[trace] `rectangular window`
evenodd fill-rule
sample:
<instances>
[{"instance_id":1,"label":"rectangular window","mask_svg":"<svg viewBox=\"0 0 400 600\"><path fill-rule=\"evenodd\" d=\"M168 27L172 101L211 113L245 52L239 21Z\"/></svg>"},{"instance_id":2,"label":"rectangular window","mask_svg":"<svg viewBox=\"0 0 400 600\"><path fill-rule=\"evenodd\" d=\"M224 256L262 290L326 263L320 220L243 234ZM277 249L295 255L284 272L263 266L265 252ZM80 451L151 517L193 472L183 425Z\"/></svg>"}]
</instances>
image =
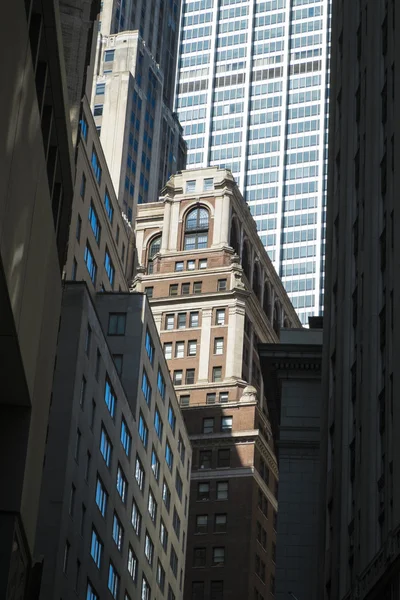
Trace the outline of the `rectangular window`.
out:
<instances>
[{"instance_id":1,"label":"rectangular window","mask_svg":"<svg viewBox=\"0 0 400 600\"><path fill-rule=\"evenodd\" d=\"M183 487L183 483L179 473L177 469L176 470L176 474L175 485L178 496L180 500L181 501L182 501Z\"/></svg>"},{"instance_id":2,"label":"rectangular window","mask_svg":"<svg viewBox=\"0 0 400 600\"><path fill-rule=\"evenodd\" d=\"M148 357L151 364L153 367L154 359L154 354L155 350L153 342L149 332L148 329L146 331L145 346Z\"/></svg>"},{"instance_id":3,"label":"rectangular window","mask_svg":"<svg viewBox=\"0 0 400 600\"><path fill-rule=\"evenodd\" d=\"M183 439L180 433L179 432L178 441L178 452L179 452L182 464L184 464L185 458L185 454L186 450L185 445L183 441Z\"/></svg>"},{"instance_id":4,"label":"rectangular window","mask_svg":"<svg viewBox=\"0 0 400 600\"><path fill-rule=\"evenodd\" d=\"M170 585L168 587L168 593L167 600L176 600L175 594L174 594Z\"/></svg>"},{"instance_id":5,"label":"rectangular window","mask_svg":"<svg viewBox=\"0 0 400 600\"><path fill-rule=\"evenodd\" d=\"M188 260L187 263L187 269L190 270L195 270L196 267L195 260Z\"/></svg>"},{"instance_id":6,"label":"rectangular window","mask_svg":"<svg viewBox=\"0 0 400 600\"><path fill-rule=\"evenodd\" d=\"M224 468L230 466L230 449L219 449L218 452L218 467Z\"/></svg>"},{"instance_id":7,"label":"rectangular window","mask_svg":"<svg viewBox=\"0 0 400 600\"><path fill-rule=\"evenodd\" d=\"M180 398L179 397L181 407L186 407L190 405L190 395L181 395Z\"/></svg>"},{"instance_id":8,"label":"rectangular window","mask_svg":"<svg viewBox=\"0 0 400 600\"><path fill-rule=\"evenodd\" d=\"M199 262L199 269L203 269L207 268L207 259L200 259Z\"/></svg>"},{"instance_id":9,"label":"rectangular window","mask_svg":"<svg viewBox=\"0 0 400 600\"><path fill-rule=\"evenodd\" d=\"M224 338L220 337L216 337L214 340L214 354L219 355L223 355L224 351Z\"/></svg>"},{"instance_id":10,"label":"rectangular window","mask_svg":"<svg viewBox=\"0 0 400 600\"><path fill-rule=\"evenodd\" d=\"M165 552L167 552L168 540L168 532L162 519L160 521L160 541L163 548Z\"/></svg>"},{"instance_id":11,"label":"rectangular window","mask_svg":"<svg viewBox=\"0 0 400 600\"><path fill-rule=\"evenodd\" d=\"M220 500L227 500L228 498L228 482L217 482L217 499Z\"/></svg>"},{"instance_id":12,"label":"rectangular window","mask_svg":"<svg viewBox=\"0 0 400 600\"><path fill-rule=\"evenodd\" d=\"M104 95L105 93L105 83L97 83L96 86L96 95Z\"/></svg>"},{"instance_id":13,"label":"rectangular window","mask_svg":"<svg viewBox=\"0 0 400 600\"><path fill-rule=\"evenodd\" d=\"M95 497L96 503L103 517L105 517L106 513L108 496L107 492L100 478L98 476L97 478L96 491L96 495Z\"/></svg>"},{"instance_id":14,"label":"rectangular window","mask_svg":"<svg viewBox=\"0 0 400 600\"><path fill-rule=\"evenodd\" d=\"M186 182L186 193L191 193L195 192L196 186L196 180L190 180Z\"/></svg>"},{"instance_id":15,"label":"rectangular window","mask_svg":"<svg viewBox=\"0 0 400 600\"><path fill-rule=\"evenodd\" d=\"M120 336L125 334L126 322L126 313L110 313L109 316L108 331L108 335L116 335Z\"/></svg>"},{"instance_id":16,"label":"rectangular window","mask_svg":"<svg viewBox=\"0 0 400 600\"><path fill-rule=\"evenodd\" d=\"M208 515L197 515L196 518L196 530L195 528L196 533L207 533L208 527Z\"/></svg>"},{"instance_id":17,"label":"rectangular window","mask_svg":"<svg viewBox=\"0 0 400 600\"><path fill-rule=\"evenodd\" d=\"M178 565L178 558L174 548L171 543L170 560L170 566L175 577L177 577Z\"/></svg>"},{"instance_id":18,"label":"rectangular window","mask_svg":"<svg viewBox=\"0 0 400 600\"><path fill-rule=\"evenodd\" d=\"M206 398L206 404L215 404L216 400L216 394L214 393L207 393Z\"/></svg>"},{"instance_id":19,"label":"rectangular window","mask_svg":"<svg viewBox=\"0 0 400 600\"><path fill-rule=\"evenodd\" d=\"M145 370L143 370L142 381L142 391L147 404L150 408L152 391L149 381L148 377Z\"/></svg>"},{"instance_id":20,"label":"rectangular window","mask_svg":"<svg viewBox=\"0 0 400 600\"><path fill-rule=\"evenodd\" d=\"M174 314L167 314L165 320L165 329L168 330L173 330L174 328Z\"/></svg>"},{"instance_id":21,"label":"rectangular window","mask_svg":"<svg viewBox=\"0 0 400 600\"><path fill-rule=\"evenodd\" d=\"M159 481L160 471L160 462L159 460L156 452L154 447L154 445L152 449L151 462L151 468L155 478L157 482Z\"/></svg>"},{"instance_id":22,"label":"rectangular window","mask_svg":"<svg viewBox=\"0 0 400 600\"><path fill-rule=\"evenodd\" d=\"M172 472L173 462L173 454L170 446L167 440L166 444L165 453L165 457L167 465L170 471Z\"/></svg>"},{"instance_id":23,"label":"rectangular window","mask_svg":"<svg viewBox=\"0 0 400 600\"><path fill-rule=\"evenodd\" d=\"M181 290L181 294L184 295L189 295L190 293L190 283L182 283Z\"/></svg>"},{"instance_id":24,"label":"rectangular window","mask_svg":"<svg viewBox=\"0 0 400 600\"><path fill-rule=\"evenodd\" d=\"M223 581L211 581L210 592L211 592L210 599L211 600L223 600Z\"/></svg>"},{"instance_id":25,"label":"rectangular window","mask_svg":"<svg viewBox=\"0 0 400 600\"><path fill-rule=\"evenodd\" d=\"M90 582L89 581L87 587L86 600L99 600L99 597L97 593L94 589Z\"/></svg>"},{"instance_id":26,"label":"rectangular window","mask_svg":"<svg viewBox=\"0 0 400 600\"><path fill-rule=\"evenodd\" d=\"M200 483L199 482L198 487L197 499L202 501L211 499L210 498L210 484L208 483Z\"/></svg>"},{"instance_id":27,"label":"rectangular window","mask_svg":"<svg viewBox=\"0 0 400 600\"><path fill-rule=\"evenodd\" d=\"M156 521L157 513L157 504L154 496L151 489L149 487L148 502L148 512L150 516L153 523L157 522Z\"/></svg>"},{"instance_id":28,"label":"rectangular window","mask_svg":"<svg viewBox=\"0 0 400 600\"><path fill-rule=\"evenodd\" d=\"M182 385L183 377L183 371L181 370L175 370L173 374L173 381L174 385Z\"/></svg>"},{"instance_id":29,"label":"rectangular window","mask_svg":"<svg viewBox=\"0 0 400 600\"><path fill-rule=\"evenodd\" d=\"M124 419L122 417L121 426L121 432L120 437L122 445L127 456L128 457L130 456L130 452L132 444L132 437L129 430L127 425Z\"/></svg>"},{"instance_id":30,"label":"rectangular window","mask_svg":"<svg viewBox=\"0 0 400 600\"><path fill-rule=\"evenodd\" d=\"M179 542L180 534L181 522L178 514L175 508L174 507L173 516L173 527L177 537L177 538Z\"/></svg>"},{"instance_id":31,"label":"rectangular window","mask_svg":"<svg viewBox=\"0 0 400 600\"><path fill-rule=\"evenodd\" d=\"M175 347L175 358L184 358L185 354L185 343L183 342L176 342Z\"/></svg>"},{"instance_id":32,"label":"rectangular window","mask_svg":"<svg viewBox=\"0 0 400 600\"><path fill-rule=\"evenodd\" d=\"M69 513L72 518L74 514L75 503L75 499L76 487L72 484L71 488L69 506Z\"/></svg>"},{"instance_id":33,"label":"rectangular window","mask_svg":"<svg viewBox=\"0 0 400 600\"><path fill-rule=\"evenodd\" d=\"M187 369L186 372L185 382L187 385L194 384L195 382L195 369Z\"/></svg>"},{"instance_id":34,"label":"rectangular window","mask_svg":"<svg viewBox=\"0 0 400 600\"><path fill-rule=\"evenodd\" d=\"M112 62L114 59L114 55L115 51L113 50L106 50L104 54L104 62Z\"/></svg>"},{"instance_id":35,"label":"rectangular window","mask_svg":"<svg viewBox=\"0 0 400 600\"><path fill-rule=\"evenodd\" d=\"M151 596L151 588L144 575L143 574L142 578L141 595L140 600L150 600Z\"/></svg>"},{"instance_id":36,"label":"rectangular window","mask_svg":"<svg viewBox=\"0 0 400 600\"><path fill-rule=\"evenodd\" d=\"M81 118L79 123L80 127L81 134L86 143L87 142L88 132L88 125L87 120L84 114L82 112Z\"/></svg>"},{"instance_id":37,"label":"rectangular window","mask_svg":"<svg viewBox=\"0 0 400 600\"><path fill-rule=\"evenodd\" d=\"M176 416L171 404L172 403L169 403L168 412L168 421L172 430L173 434L175 434L176 420Z\"/></svg>"},{"instance_id":38,"label":"rectangular window","mask_svg":"<svg viewBox=\"0 0 400 600\"><path fill-rule=\"evenodd\" d=\"M197 352L197 340L191 340L189 341L188 342L188 348L187 353L188 351L188 356L196 356Z\"/></svg>"},{"instance_id":39,"label":"rectangular window","mask_svg":"<svg viewBox=\"0 0 400 600\"><path fill-rule=\"evenodd\" d=\"M100 445L100 451L102 455L107 466L110 467L111 461L112 445L109 436L103 426L101 430Z\"/></svg>"},{"instance_id":40,"label":"rectangular window","mask_svg":"<svg viewBox=\"0 0 400 600\"><path fill-rule=\"evenodd\" d=\"M219 397L219 402L221 403L225 403L229 401L229 393L227 392L220 392Z\"/></svg>"},{"instance_id":41,"label":"rectangular window","mask_svg":"<svg viewBox=\"0 0 400 600\"><path fill-rule=\"evenodd\" d=\"M95 529L92 529L91 546L91 555L98 569L100 569L101 565L101 561L103 549L104 546L96 532Z\"/></svg>"},{"instance_id":42,"label":"rectangular window","mask_svg":"<svg viewBox=\"0 0 400 600\"><path fill-rule=\"evenodd\" d=\"M82 220L79 214L78 216L76 228L76 238L79 243L80 241L82 224Z\"/></svg>"},{"instance_id":43,"label":"rectangular window","mask_svg":"<svg viewBox=\"0 0 400 600\"><path fill-rule=\"evenodd\" d=\"M154 287L150 286L151 287L145 287L145 293L149 299L153 298L153 295Z\"/></svg>"},{"instance_id":44,"label":"rectangular window","mask_svg":"<svg viewBox=\"0 0 400 600\"><path fill-rule=\"evenodd\" d=\"M156 578L157 584L160 589L162 593L164 593L165 581L165 572L159 560L158 561L157 567Z\"/></svg>"},{"instance_id":45,"label":"rectangular window","mask_svg":"<svg viewBox=\"0 0 400 600\"><path fill-rule=\"evenodd\" d=\"M220 326L225 324L225 309L217 309L216 312L215 324Z\"/></svg>"},{"instance_id":46,"label":"rectangular window","mask_svg":"<svg viewBox=\"0 0 400 600\"><path fill-rule=\"evenodd\" d=\"M91 461L91 454L88 450L87 452L86 459L85 477L85 481L87 481L89 480Z\"/></svg>"},{"instance_id":47,"label":"rectangular window","mask_svg":"<svg viewBox=\"0 0 400 600\"><path fill-rule=\"evenodd\" d=\"M214 547L213 550L212 561L212 565L215 566L223 566L225 562L225 548L223 547Z\"/></svg>"},{"instance_id":48,"label":"rectangular window","mask_svg":"<svg viewBox=\"0 0 400 600\"><path fill-rule=\"evenodd\" d=\"M113 522L112 536L115 543L119 551L123 550L122 549L123 541L123 528L121 523L116 513L114 513Z\"/></svg>"},{"instance_id":49,"label":"rectangular window","mask_svg":"<svg viewBox=\"0 0 400 600\"><path fill-rule=\"evenodd\" d=\"M175 263L175 271L178 272L183 271L184 269L184 263L183 261L179 261Z\"/></svg>"},{"instance_id":50,"label":"rectangular window","mask_svg":"<svg viewBox=\"0 0 400 600\"><path fill-rule=\"evenodd\" d=\"M162 496L164 504L168 512L169 512L170 508L171 497L171 493L165 479L164 479L163 483Z\"/></svg>"},{"instance_id":51,"label":"rectangular window","mask_svg":"<svg viewBox=\"0 0 400 600\"><path fill-rule=\"evenodd\" d=\"M113 598L116 599L118 598L118 595L120 583L120 578L115 568L111 562L110 562L109 566L108 583L108 588Z\"/></svg>"},{"instance_id":52,"label":"rectangular window","mask_svg":"<svg viewBox=\"0 0 400 600\"><path fill-rule=\"evenodd\" d=\"M232 427L233 417L231 416L225 416L221 418L221 431L224 432L232 431Z\"/></svg>"},{"instance_id":53,"label":"rectangular window","mask_svg":"<svg viewBox=\"0 0 400 600\"><path fill-rule=\"evenodd\" d=\"M104 199L104 204L106 212L108 219L111 224L113 223L113 215L114 211L112 203L107 189L106 188Z\"/></svg>"},{"instance_id":54,"label":"rectangular window","mask_svg":"<svg viewBox=\"0 0 400 600\"><path fill-rule=\"evenodd\" d=\"M157 383L157 387L160 395L164 403L165 398L165 394L166 388L165 380L161 371L160 366L158 369Z\"/></svg>"},{"instance_id":55,"label":"rectangular window","mask_svg":"<svg viewBox=\"0 0 400 600\"><path fill-rule=\"evenodd\" d=\"M83 375L81 383L80 402L80 406L83 408L85 401L86 391L87 381L86 383L86 379Z\"/></svg>"},{"instance_id":56,"label":"rectangular window","mask_svg":"<svg viewBox=\"0 0 400 600\"><path fill-rule=\"evenodd\" d=\"M102 116L103 112L103 109L104 105L102 104L95 104L94 107L93 114L95 117L98 116Z\"/></svg>"},{"instance_id":57,"label":"rectangular window","mask_svg":"<svg viewBox=\"0 0 400 600\"><path fill-rule=\"evenodd\" d=\"M145 480L145 472L142 464L138 456L136 457L135 470L135 478L141 492L142 491L143 492Z\"/></svg>"},{"instance_id":58,"label":"rectangular window","mask_svg":"<svg viewBox=\"0 0 400 600\"><path fill-rule=\"evenodd\" d=\"M214 432L214 418L204 418L203 421L203 434L209 434Z\"/></svg>"},{"instance_id":59,"label":"rectangular window","mask_svg":"<svg viewBox=\"0 0 400 600\"><path fill-rule=\"evenodd\" d=\"M87 242L85 249L84 256L84 260L91 279L94 285L96 283L97 269L97 265L94 259L94 257L90 247L88 243Z\"/></svg>"},{"instance_id":60,"label":"rectangular window","mask_svg":"<svg viewBox=\"0 0 400 600\"><path fill-rule=\"evenodd\" d=\"M140 538L142 517L137 505L133 499L132 505L131 522L134 530L137 536Z\"/></svg>"},{"instance_id":61,"label":"rectangular window","mask_svg":"<svg viewBox=\"0 0 400 600\"><path fill-rule=\"evenodd\" d=\"M96 358L95 377L98 382L99 379L100 370L101 362L101 355L98 349L97 348Z\"/></svg>"},{"instance_id":62,"label":"rectangular window","mask_svg":"<svg viewBox=\"0 0 400 600\"><path fill-rule=\"evenodd\" d=\"M212 376L212 381L215 382L221 382L222 380L222 367L220 366L215 366L217 367L213 367Z\"/></svg>"},{"instance_id":63,"label":"rectangular window","mask_svg":"<svg viewBox=\"0 0 400 600\"><path fill-rule=\"evenodd\" d=\"M89 324L87 327L87 329L85 341L85 352L88 357L90 353L92 334L92 330Z\"/></svg>"},{"instance_id":64,"label":"rectangular window","mask_svg":"<svg viewBox=\"0 0 400 600\"><path fill-rule=\"evenodd\" d=\"M114 420L115 413L116 399L114 391L108 378L107 376L105 383L105 388L104 397L106 405L111 416Z\"/></svg>"},{"instance_id":65,"label":"rectangular window","mask_svg":"<svg viewBox=\"0 0 400 600\"><path fill-rule=\"evenodd\" d=\"M178 284L171 284L169 287L169 296L177 296L178 294Z\"/></svg>"},{"instance_id":66,"label":"rectangular window","mask_svg":"<svg viewBox=\"0 0 400 600\"><path fill-rule=\"evenodd\" d=\"M214 179L212 178L205 178L203 181L203 191L209 191L214 190Z\"/></svg>"},{"instance_id":67,"label":"rectangular window","mask_svg":"<svg viewBox=\"0 0 400 600\"><path fill-rule=\"evenodd\" d=\"M178 319L177 323L178 329L182 329L186 327L186 313L178 313Z\"/></svg>"},{"instance_id":68,"label":"rectangular window","mask_svg":"<svg viewBox=\"0 0 400 600\"><path fill-rule=\"evenodd\" d=\"M127 480L124 474L120 465L118 465L117 474L117 479L116 484L117 490L120 496L123 503L126 501L128 484Z\"/></svg>"},{"instance_id":69,"label":"rectangular window","mask_svg":"<svg viewBox=\"0 0 400 600\"><path fill-rule=\"evenodd\" d=\"M199 313L197 312L191 312L190 314L189 325L191 328L198 327L199 325Z\"/></svg>"},{"instance_id":70,"label":"rectangular window","mask_svg":"<svg viewBox=\"0 0 400 600\"><path fill-rule=\"evenodd\" d=\"M83 200L85 196L86 186L86 177L85 173L82 173L81 183L80 190L80 195Z\"/></svg>"},{"instance_id":71,"label":"rectangular window","mask_svg":"<svg viewBox=\"0 0 400 600\"><path fill-rule=\"evenodd\" d=\"M144 553L148 562L150 566L152 566L154 553L154 545L148 532L149 531L146 531L145 538Z\"/></svg>"},{"instance_id":72,"label":"rectangular window","mask_svg":"<svg viewBox=\"0 0 400 600\"><path fill-rule=\"evenodd\" d=\"M161 443L162 441L163 427L163 423L159 412L157 408L155 409L154 424L155 430L160 441Z\"/></svg>"},{"instance_id":73,"label":"rectangular window","mask_svg":"<svg viewBox=\"0 0 400 600\"><path fill-rule=\"evenodd\" d=\"M227 289L227 280L225 279L219 279L217 285L217 291L226 291Z\"/></svg>"},{"instance_id":74,"label":"rectangular window","mask_svg":"<svg viewBox=\"0 0 400 600\"><path fill-rule=\"evenodd\" d=\"M147 449L148 437L148 428L143 416L140 412L138 427L139 436L142 442L145 449Z\"/></svg>"},{"instance_id":75,"label":"rectangular window","mask_svg":"<svg viewBox=\"0 0 400 600\"><path fill-rule=\"evenodd\" d=\"M96 180L99 185L100 185L101 181L102 171L99 160L98 156L94 147L94 145L92 151L91 163Z\"/></svg>"},{"instance_id":76,"label":"rectangular window","mask_svg":"<svg viewBox=\"0 0 400 600\"><path fill-rule=\"evenodd\" d=\"M164 343L164 355L166 360L172 359L172 343Z\"/></svg>"},{"instance_id":77,"label":"rectangular window","mask_svg":"<svg viewBox=\"0 0 400 600\"><path fill-rule=\"evenodd\" d=\"M210 450L200 450L199 453L199 468L202 469L208 469L212 468L212 451Z\"/></svg>"},{"instance_id":78,"label":"rectangular window","mask_svg":"<svg viewBox=\"0 0 400 600\"><path fill-rule=\"evenodd\" d=\"M78 266L76 259L74 257L73 262L71 276L71 280L74 281L76 281L77 274L77 270Z\"/></svg>"},{"instance_id":79,"label":"rectangular window","mask_svg":"<svg viewBox=\"0 0 400 600\"><path fill-rule=\"evenodd\" d=\"M216 514L215 517L214 527L214 531L219 533L221 532L225 532L227 527L227 515L225 514Z\"/></svg>"},{"instance_id":80,"label":"rectangular window","mask_svg":"<svg viewBox=\"0 0 400 600\"><path fill-rule=\"evenodd\" d=\"M196 568L201 568L206 566L206 548L195 548L193 553L194 561L193 566Z\"/></svg>"},{"instance_id":81,"label":"rectangular window","mask_svg":"<svg viewBox=\"0 0 400 600\"><path fill-rule=\"evenodd\" d=\"M193 293L196 294L200 294L202 291L202 282L194 282L193 285Z\"/></svg>"},{"instance_id":82,"label":"rectangular window","mask_svg":"<svg viewBox=\"0 0 400 600\"><path fill-rule=\"evenodd\" d=\"M127 569L133 581L136 583L137 579L138 571L138 560L131 546L129 546L128 551Z\"/></svg>"},{"instance_id":83,"label":"rectangular window","mask_svg":"<svg viewBox=\"0 0 400 600\"><path fill-rule=\"evenodd\" d=\"M104 264L105 268L111 287L115 286L114 285L115 273L115 268L113 264L107 248L106 246Z\"/></svg>"}]
</instances>

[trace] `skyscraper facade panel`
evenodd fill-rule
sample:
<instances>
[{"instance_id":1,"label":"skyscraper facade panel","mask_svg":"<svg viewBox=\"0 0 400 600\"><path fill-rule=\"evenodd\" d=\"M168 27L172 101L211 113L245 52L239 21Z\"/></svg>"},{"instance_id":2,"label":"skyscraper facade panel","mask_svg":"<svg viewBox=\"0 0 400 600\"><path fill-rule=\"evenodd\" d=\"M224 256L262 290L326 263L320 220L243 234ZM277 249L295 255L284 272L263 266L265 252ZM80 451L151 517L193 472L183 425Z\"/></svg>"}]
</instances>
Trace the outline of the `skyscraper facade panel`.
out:
<instances>
[{"instance_id":1,"label":"skyscraper facade panel","mask_svg":"<svg viewBox=\"0 0 400 600\"><path fill-rule=\"evenodd\" d=\"M184 0L182 10L176 106L188 148L187 167L194 168L216 165L231 169L256 221L259 234L303 322L307 322L309 316L322 311L326 196L327 120L329 58L330 0L274 0L262 1L204 0L198 1Z\"/></svg>"}]
</instances>

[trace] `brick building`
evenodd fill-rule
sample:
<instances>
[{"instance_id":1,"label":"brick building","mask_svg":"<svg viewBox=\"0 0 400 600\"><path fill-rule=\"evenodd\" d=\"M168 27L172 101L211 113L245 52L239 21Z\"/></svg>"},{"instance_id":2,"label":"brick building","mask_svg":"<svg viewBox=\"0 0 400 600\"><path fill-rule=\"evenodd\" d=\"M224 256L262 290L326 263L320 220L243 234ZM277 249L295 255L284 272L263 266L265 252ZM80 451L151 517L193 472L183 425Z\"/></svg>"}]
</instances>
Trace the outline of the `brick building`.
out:
<instances>
[{"instance_id":1,"label":"brick building","mask_svg":"<svg viewBox=\"0 0 400 600\"><path fill-rule=\"evenodd\" d=\"M262 381L257 346L259 342L278 342L280 327L301 327L298 318L257 234L255 223L230 172L224 169L209 168L179 173L170 179L159 202L139 206L136 227L139 268L133 287L138 291L145 291L150 299L154 316L191 440L193 451L185 597L199 600L203 598L272 598L274 594L275 525L277 505L278 472L272 433L276 418L273 413L269 414Z\"/></svg>"}]
</instances>

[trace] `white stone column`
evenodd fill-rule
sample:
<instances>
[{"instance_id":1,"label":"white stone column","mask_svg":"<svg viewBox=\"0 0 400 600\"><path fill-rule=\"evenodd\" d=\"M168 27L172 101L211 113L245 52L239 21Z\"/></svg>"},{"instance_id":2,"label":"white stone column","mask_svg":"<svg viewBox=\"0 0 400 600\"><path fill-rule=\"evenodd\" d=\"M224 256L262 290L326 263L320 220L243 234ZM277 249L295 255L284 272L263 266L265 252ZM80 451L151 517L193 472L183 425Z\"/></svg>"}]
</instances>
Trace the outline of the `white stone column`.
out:
<instances>
[{"instance_id":1,"label":"white stone column","mask_svg":"<svg viewBox=\"0 0 400 600\"><path fill-rule=\"evenodd\" d=\"M162 318L162 312L156 314L154 313L153 312L153 316L158 333L160 334L161 330Z\"/></svg>"},{"instance_id":2,"label":"white stone column","mask_svg":"<svg viewBox=\"0 0 400 600\"><path fill-rule=\"evenodd\" d=\"M229 307L228 326L228 333L226 341L225 358L226 356L225 373L225 379L242 379L243 347L244 328L245 314L245 304L236 304L236 305Z\"/></svg>"},{"instance_id":3,"label":"white stone column","mask_svg":"<svg viewBox=\"0 0 400 600\"><path fill-rule=\"evenodd\" d=\"M162 235L161 248L161 252L168 251L169 247L170 222L171 220L171 200L167 199L164 202L164 211L163 226Z\"/></svg>"},{"instance_id":4,"label":"white stone column","mask_svg":"<svg viewBox=\"0 0 400 600\"><path fill-rule=\"evenodd\" d=\"M211 328L212 316L212 308L208 309L203 309L202 313L200 347L199 366L198 379L198 383L204 382L208 382L209 361L210 355Z\"/></svg>"},{"instance_id":5,"label":"white stone column","mask_svg":"<svg viewBox=\"0 0 400 600\"><path fill-rule=\"evenodd\" d=\"M170 230L169 237L169 250L174 251L178 249L178 232L179 222L180 202L172 202L171 209L170 225L169 230Z\"/></svg>"},{"instance_id":6,"label":"white stone column","mask_svg":"<svg viewBox=\"0 0 400 600\"><path fill-rule=\"evenodd\" d=\"M230 198L227 194L223 196L217 196L215 201L214 224L214 229L212 246L228 245L230 222Z\"/></svg>"}]
</instances>

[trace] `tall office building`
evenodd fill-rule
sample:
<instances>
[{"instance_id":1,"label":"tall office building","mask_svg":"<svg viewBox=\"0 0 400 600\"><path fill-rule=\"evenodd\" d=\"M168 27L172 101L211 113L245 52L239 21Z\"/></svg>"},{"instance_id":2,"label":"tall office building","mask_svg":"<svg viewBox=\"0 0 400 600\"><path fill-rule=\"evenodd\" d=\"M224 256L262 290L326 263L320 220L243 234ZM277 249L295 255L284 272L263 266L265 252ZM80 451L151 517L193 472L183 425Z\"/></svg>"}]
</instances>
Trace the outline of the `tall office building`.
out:
<instances>
[{"instance_id":1,"label":"tall office building","mask_svg":"<svg viewBox=\"0 0 400 600\"><path fill-rule=\"evenodd\" d=\"M400 598L400 531L399 374L397 359L400 349L399 297L400 291L399 239L400 228L397 192L400 174L400 158L397 144L400 134L395 99L399 97L399 49L395 35L400 30L398 3L394 0L372 2L333 2L332 37L332 88L327 231L327 276L324 326L323 387L325 405L321 413L323 420L323 492L321 510L320 585L317 598L336 600L355 598L372 600Z\"/></svg>"},{"instance_id":2,"label":"tall office building","mask_svg":"<svg viewBox=\"0 0 400 600\"><path fill-rule=\"evenodd\" d=\"M274 595L276 499L278 472L272 433L276 425L276 412L270 411L265 397L257 346L260 341L278 343L280 327L300 327L299 320L257 234L255 223L229 171L214 167L185 172L173 176L164 189L160 201L139 207L136 228L139 267L134 286L148 295L193 448L185 594L184 598L200 600L209 598L214 600L251 598L272 600Z\"/></svg>"},{"instance_id":3,"label":"tall office building","mask_svg":"<svg viewBox=\"0 0 400 600\"><path fill-rule=\"evenodd\" d=\"M328 82L329 70L330 0L241 0L237 3L230 0L184 0L182 12L176 107L188 147L188 168L217 165L231 169L256 221L259 234L303 323L308 322L308 316L320 313L323 307L326 183Z\"/></svg>"},{"instance_id":4,"label":"tall office building","mask_svg":"<svg viewBox=\"0 0 400 600\"><path fill-rule=\"evenodd\" d=\"M94 84L92 98L92 109L116 193L122 208L130 220L134 220L137 205L158 197L159 191L171 174L185 167L186 146L182 138L182 129L172 109L173 86L175 73L180 11L180 3L176 1L166 4L160 0L148 2L144 0L140 3L126 1L106 0L102 6L100 29L98 37Z\"/></svg>"}]
</instances>

